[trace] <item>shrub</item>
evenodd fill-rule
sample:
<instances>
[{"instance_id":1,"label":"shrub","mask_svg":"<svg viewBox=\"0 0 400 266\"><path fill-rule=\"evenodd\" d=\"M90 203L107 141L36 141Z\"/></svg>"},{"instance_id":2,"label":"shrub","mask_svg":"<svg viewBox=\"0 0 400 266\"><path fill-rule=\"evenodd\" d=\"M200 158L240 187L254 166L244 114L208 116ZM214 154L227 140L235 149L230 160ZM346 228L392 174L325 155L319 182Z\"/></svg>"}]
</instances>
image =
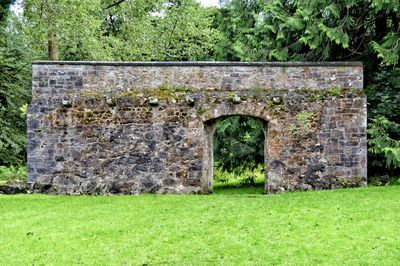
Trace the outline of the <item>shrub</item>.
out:
<instances>
[{"instance_id":1,"label":"shrub","mask_svg":"<svg viewBox=\"0 0 400 266\"><path fill-rule=\"evenodd\" d=\"M374 74L371 79L370 84L366 89L366 93L368 97L368 142L369 146L368 153L368 171L370 176L381 176L385 175L398 176L400 173L400 119L399 115L400 109L400 68L383 70Z\"/></svg>"},{"instance_id":2,"label":"shrub","mask_svg":"<svg viewBox=\"0 0 400 266\"><path fill-rule=\"evenodd\" d=\"M26 166L22 165L18 165L20 166L7 166L9 167L4 166L0 166L0 182L20 181L25 182L27 179L27 170Z\"/></svg>"}]
</instances>

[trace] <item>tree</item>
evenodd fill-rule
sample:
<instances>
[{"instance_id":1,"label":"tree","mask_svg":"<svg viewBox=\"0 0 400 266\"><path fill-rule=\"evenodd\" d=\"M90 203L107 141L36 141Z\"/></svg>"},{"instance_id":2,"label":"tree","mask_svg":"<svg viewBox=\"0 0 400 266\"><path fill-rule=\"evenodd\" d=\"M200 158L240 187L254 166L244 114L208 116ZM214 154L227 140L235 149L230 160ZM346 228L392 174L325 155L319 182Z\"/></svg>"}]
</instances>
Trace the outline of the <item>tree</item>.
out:
<instances>
[{"instance_id":1,"label":"tree","mask_svg":"<svg viewBox=\"0 0 400 266\"><path fill-rule=\"evenodd\" d=\"M0 165L22 164L25 160L26 125L24 117L21 116L21 108L29 101L30 93L30 57L29 48L26 44L26 39L21 31L20 24L5 11L9 6L11 1L6 2L4 6L4 1L0 3L3 10L0 31L0 129Z\"/></svg>"},{"instance_id":2,"label":"tree","mask_svg":"<svg viewBox=\"0 0 400 266\"><path fill-rule=\"evenodd\" d=\"M138 0L120 2L117 6L109 3L104 4L108 7L113 6L107 10L108 14L103 26L107 36L107 41L112 49L113 57L119 60L128 61L132 60L153 61L161 61L172 60L176 61L189 60L208 60L212 58L212 51L218 37L218 31L212 28L213 17L215 14L216 10L212 8L207 9L202 7L194 0L185 0L165 1L157 0L149 1Z\"/></svg>"},{"instance_id":3,"label":"tree","mask_svg":"<svg viewBox=\"0 0 400 266\"><path fill-rule=\"evenodd\" d=\"M400 68L390 69L385 68L375 72L371 79L371 83L367 86L366 91L368 98L369 110L368 114L369 120L368 126L369 140L369 173L376 175L388 174L395 175L400 175L400 88Z\"/></svg>"},{"instance_id":4,"label":"tree","mask_svg":"<svg viewBox=\"0 0 400 266\"><path fill-rule=\"evenodd\" d=\"M35 50L40 52L39 58L53 60L63 59L72 60L78 60L101 59L104 55L102 50L100 26L102 22L101 11L101 0L24 0L23 4L24 10L24 16L27 20L26 29L28 34L31 38L31 44Z\"/></svg>"},{"instance_id":5,"label":"tree","mask_svg":"<svg viewBox=\"0 0 400 266\"><path fill-rule=\"evenodd\" d=\"M142 0L136 0L128 1L103 1L103 18L102 29L105 46L111 58L116 61L148 61L152 59L154 37L156 36L154 28L153 14L161 2L160 0L152 0L148 1Z\"/></svg>"},{"instance_id":6,"label":"tree","mask_svg":"<svg viewBox=\"0 0 400 266\"><path fill-rule=\"evenodd\" d=\"M204 60L211 59L211 54L219 32L212 28L213 17L216 11L211 8L204 8L194 0L176 0L172 1L160 0L89 0L24 0L24 15L27 20L26 28L32 44L35 50L40 52L39 58L47 58L51 60L112 60L116 61L193 60Z\"/></svg>"},{"instance_id":7,"label":"tree","mask_svg":"<svg viewBox=\"0 0 400 266\"><path fill-rule=\"evenodd\" d=\"M400 43L399 21L400 17L398 10L400 5L398 0L370 0L366 1L346 0L333 1L319 0L312 1L304 0L289 1L283 0L264 1L260 0L232 0L221 10L220 23L224 37L218 47L219 56L223 58L250 61L270 60L283 61L301 60L310 61L335 60L363 60L369 69L376 69L380 63L391 65L396 65L399 59Z\"/></svg>"},{"instance_id":8,"label":"tree","mask_svg":"<svg viewBox=\"0 0 400 266\"><path fill-rule=\"evenodd\" d=\"M156 42L157 60L180 61L184 61L209 60L213 58L212 51L215 44L219 37L219 32L212 28L213 17L215 12L215 8L203 8L200 4L193 0L181 0L179 1L171 1L166 4L164 3L163 8L158 10L165 16L159 16L155 18L157 37Z\"/></svg>"}]
</instances>

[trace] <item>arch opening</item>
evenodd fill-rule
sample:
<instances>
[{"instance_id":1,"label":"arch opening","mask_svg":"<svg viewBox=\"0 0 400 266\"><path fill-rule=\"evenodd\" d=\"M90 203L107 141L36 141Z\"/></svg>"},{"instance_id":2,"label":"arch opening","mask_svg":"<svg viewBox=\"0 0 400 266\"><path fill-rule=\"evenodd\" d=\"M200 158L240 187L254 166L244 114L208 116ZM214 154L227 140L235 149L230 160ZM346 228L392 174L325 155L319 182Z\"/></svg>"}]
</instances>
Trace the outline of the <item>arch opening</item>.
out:
<instances>
[{"instance_id":1,"label":"arch opening","mask_svg":"<svg viewBox=\"0 0 400 266\"><path fill-rule=\"evenodd\" d=\"M208 185L211 191L216 192L230 188L249 188L241 191L246 191L250 193L263 193L266 186L267 169L266 168L268 159L267 148L267 121L254 116L244 115L225 115L205 122L205 127L208 141L207 164L206 169Z\"/></svg>"}]
</instances>

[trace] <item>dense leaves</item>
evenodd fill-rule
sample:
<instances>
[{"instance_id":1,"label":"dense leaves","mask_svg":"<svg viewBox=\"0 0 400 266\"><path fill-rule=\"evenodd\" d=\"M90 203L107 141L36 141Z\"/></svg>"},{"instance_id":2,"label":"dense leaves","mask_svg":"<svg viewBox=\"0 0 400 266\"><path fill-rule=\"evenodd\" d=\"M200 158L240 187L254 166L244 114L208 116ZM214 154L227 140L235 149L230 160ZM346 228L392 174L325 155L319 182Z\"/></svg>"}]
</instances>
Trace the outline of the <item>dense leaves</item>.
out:
<instances>
[{"instance_id":1,"label":"dense leaves","mask_svg":"<svg viewBox=\"0 0 400 266\"><path fill-rule=\"evenodd\" d=\"M384 69L374 74L369 85L366 89L367 97L368 95L369 110L368 114L369 118L368 130L369 136L369 170L370 174L375 174L380 175L389 173L392 174L400 174L400 85L400 68L395 69Z\"/></svg>"},{"instance_id":2,"label":"dense leaves","mask_svg":"<svg viewBox=\"0 0 400 266\"><path fill-rule=\"evenodd\" d=\"M400 128L399 124L390 121L383 116L377 116L379 117L372 118L368 128L368 132L371 137L369 142L370 146L369 150L374 156L378 158L370 162L371 166L377 166L382 167L382 160L379 160L379 156L386 158L386 167L390 169L391 167L395 168L400 167L400 140L398 137L400 136ZM395 135L399 140L397 140L390 135Z\"/></svg>"},{"instance_id":3,"label":"dense leaves","mask_svg":"<svg viewBox=\"0 0 400 266\"><path fill-rule=\"evenodd\" d=\"M217 163L217 167L229 171L241 171L247 169L253 169L259 164L264 164L264 134L265 126L262 120L245 116L231 116L226 118L220 118L217 122L213 140L214 158Z\"/></svg>"},{"instance_id":4,"label":"dense leaves","mask_svg":"<svg viewBox=\"0 0 400 266\"><path fill-rule=\"evenodd\" d=\"M30 91L30 56L29 49L26 45L26 40L23 35L19 34L19 24L10 25L6 28L6 21L3 21L3 26L0 30L0 130L0 165L7 165L24 163L25 157L25 142L26 137L25 133L26 127L25 117L21 116L21 112L20 108L29 101Z\"/></svg>"},{"instance_id":5,"label":"dense leaves","mask_svg":"<svg viewBox=\"0 0 400 266\"><path fill-rule=\"evenodd\" d=\"M316 61L327 60L363 60L369 69L376 67L381 62L388 65L398 64L400 48L400 36L399 25L400 15L398 11L400 4L399 0L372 0L366 1L344 0L335 1L331 0L297 0L293 1L277 0L266 1L260 0L245 1L241 0L233 0L228 3L219 16L220 28L223 37L217 48L218 55L223 59L231 59L249 61L275 60L279 61L298 60Z\"/></svg>"},{"instance_id":6,"label":"dense leaves","mask_svg":"<svg viewBox=\"0 0 400 266\"><path fill-rule=\"evenodd\" d=\"M136 0L116 1L96 0L92 1L70 0L24 0L24 15L27 19L26 29L31 37L31 43L41 54L42 59L48 58L52 60L112 60L116 61L187 60L212 60L212 51L218 36L218 31L211 27L215 9L206 9L194 0L167 1L163 0Z\"/></svg>"},{"instance_id":7,"label":"dense leaves","mask_svg":"<svg viewBox=\"0 0 400 266\"><path fill-rule=\"evenodd\" d=\"M24 0L24 16L26 19L26 25L25 30L30 38L30 44L39 54L37 58L55 60L59 59L68 60L80 60L99 59L105 55L100 39L101 35L100 27L102 23L100 4L100 0L83 1L79 0Z\"/></svg>"}]
</instances>

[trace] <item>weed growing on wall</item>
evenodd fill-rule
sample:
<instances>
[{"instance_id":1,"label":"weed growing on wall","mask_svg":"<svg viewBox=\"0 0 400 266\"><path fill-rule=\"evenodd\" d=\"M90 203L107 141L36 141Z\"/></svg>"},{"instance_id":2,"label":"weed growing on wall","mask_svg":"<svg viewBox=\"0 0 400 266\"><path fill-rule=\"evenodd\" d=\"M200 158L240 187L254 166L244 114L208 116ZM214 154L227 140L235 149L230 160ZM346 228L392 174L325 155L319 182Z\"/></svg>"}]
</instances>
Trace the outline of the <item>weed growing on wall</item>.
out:
<instances>
[{"instance_id":1,"label":"weed growing on wall","mask_svg":"<svg viewBox=\"0 0 400 266\"><path fill-rule=\"evenodd\" d=\"M311 127L311 125L310 124L315 120L316 116L316 114L312 112L304 111L297 114L296 117L302 128L302 129L306 131L310 129Z\"/></svg>"}]
</instances>

